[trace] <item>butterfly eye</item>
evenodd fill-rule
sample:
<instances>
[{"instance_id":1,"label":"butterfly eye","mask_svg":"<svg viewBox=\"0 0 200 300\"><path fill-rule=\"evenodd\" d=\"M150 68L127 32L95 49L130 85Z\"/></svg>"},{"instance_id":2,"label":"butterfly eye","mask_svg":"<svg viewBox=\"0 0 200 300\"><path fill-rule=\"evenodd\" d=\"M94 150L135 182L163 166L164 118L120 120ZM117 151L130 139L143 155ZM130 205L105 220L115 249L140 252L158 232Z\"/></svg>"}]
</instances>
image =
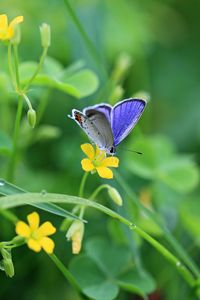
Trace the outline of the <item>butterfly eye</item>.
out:
<instances>
[{"instance_id":1,"label":"butterfly eye","mask_svg":"<svg viewBox=\"0 0 200 300\"><path fill-rule=\"evenodd\" d=\"M114 153L115 155L115 148L113 147L111 147L109 151L111 152L109 153L113 155Z\"/></svg>"}]
</instances>

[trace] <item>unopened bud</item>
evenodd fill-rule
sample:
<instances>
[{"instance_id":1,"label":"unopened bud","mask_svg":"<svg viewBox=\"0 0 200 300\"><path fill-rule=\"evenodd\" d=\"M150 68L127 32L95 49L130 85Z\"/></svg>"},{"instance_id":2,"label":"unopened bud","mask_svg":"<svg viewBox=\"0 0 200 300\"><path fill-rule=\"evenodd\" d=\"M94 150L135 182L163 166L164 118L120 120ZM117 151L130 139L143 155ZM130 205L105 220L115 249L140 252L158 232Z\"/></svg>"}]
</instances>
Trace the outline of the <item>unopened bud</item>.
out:
<instances>
[{"instance_id":1,"label":"unopened bud","mask_svg":"<svg viewBox=\"0 0 200 300\"><path fill-rule=\"evenodd\" d=\"M77 220L72 223L67 232L66 237L67 239L72 241L72 253L74 254L78 254L80 252L82 244L82 240L84 235L84 223L78 220Z\"/></svg>"},{"instance_id":2,"label":"unopened bud","mask_svg":"<svg viewBox=\"0 0 200 300\"><path fill-rule=\"evenodd\" d=\"M50 46L51 42L51 32L50 25L49 25L45 23L43 23L40 27L41 43L41 44L43 48L48 48Z\"/></svg>"},{"instance_id":3,"label":"unopened bud","mask_svg":"<svg viewBox=\"0 0 200 300\"><path fill-rule=\"evenodd\" d=\"M12 277L14 276L14 266L12 260L11 252L10 251L3 248L1 249L1 253L3 257L3 263L2 261L4 269L4 270L7 276L11 278Z\"/></svg>"},{"instance_id":4,"label":"unopened bud","mask_svg":"<svg viewBox=\"0 0 200 300\"><path fill-rule=\"evenodd\" d=\"M113 202L119 206L122 206L123 202L122 198L118 191L114 188L108 185L108 193Z\"/></svg>"},{"instance_id":5,"label":"unopened bud","mask_svg":"<svg viewBox=\"0 0 200 300\"><path fill-rule=\"evenodd\" d=\"M29 125L33 128L35 127L36 121L36 111L35 110L31 108L31 109L28 110L27 116Z\"/></svg>"}]
</instances>

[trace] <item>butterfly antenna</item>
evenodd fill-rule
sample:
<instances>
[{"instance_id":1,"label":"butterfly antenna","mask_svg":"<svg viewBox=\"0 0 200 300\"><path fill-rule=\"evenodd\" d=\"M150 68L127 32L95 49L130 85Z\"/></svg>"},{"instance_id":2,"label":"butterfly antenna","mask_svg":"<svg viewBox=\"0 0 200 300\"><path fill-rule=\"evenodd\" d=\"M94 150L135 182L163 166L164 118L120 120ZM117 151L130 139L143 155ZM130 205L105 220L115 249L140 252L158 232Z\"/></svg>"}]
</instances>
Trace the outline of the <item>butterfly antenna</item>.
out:
<instances>
[{"instance_id":1,"label":"butterfly antenna","mask_svg":"<svg viewBox=\"0 0 200 300\"><path fill-rule=\"evenodd\" d=\"M120 148L120 150L121 150L134 153L141 155L144 153L137 151L123 148Z\"/></svg>"}]
</instances>

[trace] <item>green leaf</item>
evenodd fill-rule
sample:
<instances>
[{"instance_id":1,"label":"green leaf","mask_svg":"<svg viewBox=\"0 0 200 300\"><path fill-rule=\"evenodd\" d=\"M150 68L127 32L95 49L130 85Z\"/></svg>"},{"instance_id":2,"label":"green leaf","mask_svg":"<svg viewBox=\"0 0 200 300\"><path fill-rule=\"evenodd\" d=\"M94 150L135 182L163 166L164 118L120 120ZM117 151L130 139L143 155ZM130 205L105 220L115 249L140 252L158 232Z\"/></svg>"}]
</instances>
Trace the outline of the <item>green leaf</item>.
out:
<instances>
[{"instance_id":1,"label":"green leaf","mask_svg":"<svg viewBox=\"0 0 200 300\"><path fill-rule=\"evenodd\" d=\"M62 81L76 88L79 92L80 93L80 97L85 97L95 92L98 87L98 79L94 72L90 71L92 70L85 69L77 72L70 76L68 76L62 77Z\"/></svg>"},{"instance_id":2,"label":"green leaf","mask_svg":"<svg viewBox=\"0 0 200 300\"><path fill-rule=\"evenodd\" d=\"M42 70L35 78L33 82L33 85L44 86L57 89L63 92L71 95L77 98L85 97L95 92L98 86L98 79L95 73L87 69L79 70L73 73L71 72L63 72L62 66L59 65L49 57L48 60ZM27 84L30 79L34 73L37 67L37 63L29 61L30 62L25 62L20 64L19 70L20 74L20 78L23 85Z\"/></svg>"},{"instance_id":3,"label":"green leaf","mask_svg":"<svg viewBox=\"0 0 200 300\"><path fill-rule=\"evenodd\" d=\"M10 154L10 153L12 150L12 141L10 137L4 132L0 130L0 154L6 155Z\"/></svg>"},{"instance_id":4,"label":"green leaf","mask_svg":"<svg viewBox=\"0 0 200 300\"><path fill-rule=\"evenodd\" d=\"M5 96L12 88L11 82L9 77L6 73L2 72L0 72L0 85L1 95ZM1 97L1 101L8 101L7 97Z\"/></svg>"},{"instance_id":5,"label":"green leaf","mask_svg":"<svg viewBox=\"0 0 200 300\"><path fill-rule=\"evenodd\" d=\"M118 275L122 270L126 268L131 259L131 254L129 249L125 247L121 246L115 246L111 247L110 242L107 240L100 238L93 238L87 242L86 249L87 254L96 262L98 266L104 273L108 275L108 277L114 277Z\"/></svg>"},{"instance_id":6,"label":"green leaf","mask_svg":"<svg viewBox=\"0 0 200 300\"><path fill-rule=\"evenodd\" d=\"M61 129L55 126L47 125L41 125L37 130L35 133L34 138L34 142L48 140L55 139L59 137L60 137L61 133Z\"/></svg>"},{"instance_id":7,"label":"green leaf","mask_svg":"<svg viewBox=\"0 0 200 300\"><path fill-rule=\"evenodd\" d=\"M27 202L26 204L29 204L40 209L44 210L59 216L66 218L76 219L80 219L80 218L64 209L52 203L32 203L32 204ZM0 194L3 195L7 196L9 195L22 194L27 193L26 191L14 185L9 183L6 181L2 179L0 179ZM1 198L0 199L1 200L7 198L5 197ZM41 199L43 194L44 196L44 193L41 193ZM0 208L5 208L7 207L2 207L0 204ZM23 197L19 195L18 197Z\"/></svg>"},{"instance_id":8,"label":"green leaf","mask_svg":"<svg viewBox=\"0 0 200 300\"><path fill-rule=\"evenodd\" d=\"M199 173L198 168L195 164L190 157L175 157L165 164L161 165L161 170L159 176L160 180L178 192L183 193L189 192L193 190L197 185L199 181Z\"/></svg>"},{"instance_id":9,"label":"green leaf","mask_svg":"<svg viewBox=\"0 0 200 300\"><path fill-rule=\"evenodd\" d=\"M153 180L160 181L174 190L180 193L184 193L192 191L197 185L199 181L199 174L198 167L189 155L177 155L172 144L169 140L164 137L160 136L153 136L155 137L143 138L138 138L133 146L137 149L139 149L145 154L136 159L131 161L127 161L127 167L134 173L143 178Z\"/></svg>"},{"instance_id":10,"label":"green leaf","mask_svg":"<svg viewBox=\"0 0 200 300\"><path fill-rule=\"evenodd\" d=\"M172 155L174 151L173 146L167 138L160 136L154 136L156 137L151 137L139 138L135 140L134 147L135 149L139 149L143 154L142 156L138 157L135 158L137 159L127 161L127 166L131 171L140 176L147 179L151 179L155 178L158 171L163 161L169 160Z\"/></svg>"},{"instance_id":11,"label":"green leaf","mask_svg":"<svg viewBox=\"0 0 200 300\"><path fill-rule=\"evenodd\" d=\"M100 300L104 299L105 300L110 300L115 299L118 293L118 286L115 284L106 279L104 275L91 258L85 255L81 255L79 256L74 258L70 264L69 269L76 279L82 290L84 294L93 299Z\"/></svg>"},{"instance_id":12,"label":"green leaf","mask_svg":"<svg viewBox=\"0 0 200 300\"><path fill-rule=\"evenodd\" d=\"M18 194L16 191L19 188L3 180L0 180L0 194L8 196L0 197L0 208L4 209L26 205L34 205L42 203L56 203L75 204L82 205L94 208L114 218L119 220L126 225L130 225L129 221L121 216L110 209L102 205L86 199L79 197L69 195L48 193L20 193L21 189L18 190ZM13 188L15 192L11 193Z\"/></svg>"},{"instance_id":13,"label":"green leaf","mask_svg":"<svg viewBox=\"0 0 200 300\"><path fill-rule=\"evenodd\" d=\"M48 55L45 59L44 63L43 68L42 67L44 73L47 74L54 76L54 77L59 76L59 74L63 71L63 67L61 63L55 59L49 56Z\"/></svg>"},{"instance_id":14,"label":"green leaf","mask_svg":"<svg viewBox=\"0 0 200 300\"><path fill-rule=\"evenodd\" d=\"M115 299L119 291L119 287L143 296L151 292L155 289L155 283L151 276L145 272L139 273L133 265L130 249L126 247L112 244L107 240L103 238L99 238L95 237L90 239L86 243L86 254L73 258L70 264L70 270L81 287L84 294L93 299L100 300L104 299L109 300Z\"/></svg>"},{"instance_id":15,"label":"green leaf","mask_svg":"<svg viewBox=\"0 0 200 300\"><path fill-rule=\"evenodd\" d=\"M119 277L118 284L124 289L131 292L136 293L142 296L146 295L154 291L156 287L155 282L152 277L148 273L143 271L139 273L136 269L129 271L125 274Z\"/></svg>"},{"instance_id":16,"label":"green leaf","mask_svg":"<svg viewBox=\"0 0 200 300\"><path fill-rule=\"evenodd\" d=\"M181 202L180 211L181 219L187 232L188 232L197 239L197 240L200 246L199 232L200 224L200 217L199 219L200 213L200 206L199 197L197 196L198 197L193 197L187 198L182 204Z\"/></svg>"}]
</instances>

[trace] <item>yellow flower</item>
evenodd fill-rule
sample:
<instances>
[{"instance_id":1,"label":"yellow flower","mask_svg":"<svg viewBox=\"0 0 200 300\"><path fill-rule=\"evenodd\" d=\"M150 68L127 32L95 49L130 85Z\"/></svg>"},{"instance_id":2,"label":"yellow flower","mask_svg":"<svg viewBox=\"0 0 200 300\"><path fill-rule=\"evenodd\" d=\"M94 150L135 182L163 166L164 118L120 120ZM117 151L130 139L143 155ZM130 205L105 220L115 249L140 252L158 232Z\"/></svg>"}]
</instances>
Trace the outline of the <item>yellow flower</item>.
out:
<instances>
[{"instance_id":1,"label":"yellow flower","mask_svg":"<svg viewBox=\"0 0 200 300\"><path fill-rule=\"evenodd\" d=\"M20 236L24 238L25 238L27 244L30 249L36 252L38 252L43 248L48 254L52 254L55 246L53 240L46 236L54 234L56 232L56 228L50 223L52 222L46 222L39 226L40 220L40 218L37 212L33 212L27 216L27 218L29 225L22 221L18 221L16 225L16 233Z\"/></svg>"},{"instance_id":2,"label":"yellow flower","mask_svg":"<svg viewBox=\"0 0 200 300\"><path fill-rule=\"evenodd\" d=\"M99 176L103 178L109 179L113 179L113 174L112 170L107 167L118 167L119 161L120 160L116 157L106 157L106 155L105 151L101 150L96 146L96 152L94 149L92 145L87 143L86 144L82 144L81 147L82 151L86 154L88 158L86 158L81 161L82 167L84 171L89 172L91 171L93 174L96 170L97 171Z\"/></svg>"},{"instance_id":3,"label":"yellow flower","mask_svg":"<svg viewBox=\"0 0 200 300\"><path fill-rule=\"evenodd\" d=\"M6 14L2 14L1 16L0 14L0 40L10 40L14 35L14 27L18 24L22 22L23 22L23 16L19 16L15 18L8 24L8 19Z\"/></svg>"}]
</instances>

